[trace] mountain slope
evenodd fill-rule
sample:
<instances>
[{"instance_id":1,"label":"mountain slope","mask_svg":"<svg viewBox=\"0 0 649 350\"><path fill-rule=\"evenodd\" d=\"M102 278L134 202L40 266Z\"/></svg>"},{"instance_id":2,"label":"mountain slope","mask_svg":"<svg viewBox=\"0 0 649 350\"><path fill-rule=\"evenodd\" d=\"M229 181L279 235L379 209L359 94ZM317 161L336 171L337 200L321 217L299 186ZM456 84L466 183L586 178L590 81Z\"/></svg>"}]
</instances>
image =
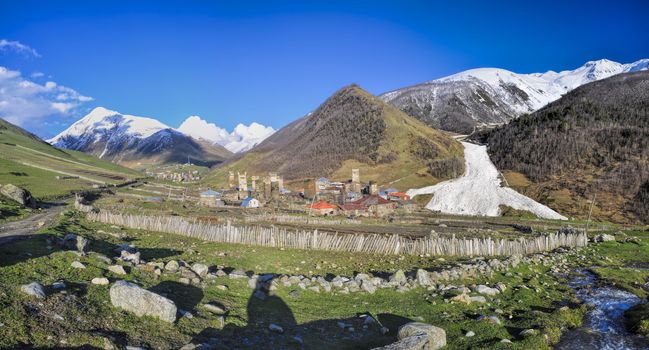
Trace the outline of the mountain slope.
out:
<instances>
[{"instance_id":1,"label":"mountain slope","mask_svg":"<svg viewBox=\"0 0 649 350\"><path fill-rule=\"evenodd\" d=\"M606 79L581 86L557 101L528 116L524 116L486 134L483 139L489 144L489 152L494 163L502 170L506 170L506 176L512 186L559 211L578 217L586 218L589 210L589 200L596 197L593 215L598 218L619 221L649 220L649 203L640 199L646 198L649 186L649 71L620 74Z\"/></svg>"},{"instance_id":2,"label":"mountain slope","mask_svg":"<svg viewBox=\"0 0 649 350\"><path fill-rule=\"evenodd\" d=\"M41 140L36 136L0 118L0 184L10 183L27 188L36 196L43 199L59 196L73 191L91 188L95 184L118 184L139 177L139 173L112 163L98 159L86 154L74 151L58 149ZM68 178L56 180L56 176Z\"/></svg>"},{"instance_id":3,"label":"mountain slope","mask_svg":"<svg viewBox=\"0 0 649 350\"><path fill-rule=\"evenodd\" d=\"M200 139L208 141L214 144L219 144L234 153L244 152L252 148L276 131L271 127L267 127L255 122L247 126L243 124L238 124L231 133L225 129L217 126L213 123L210 123L197 116L190 116L182 123L177 130L196 139Z\"/></svg>"},{"instance_id":4,"label":"mountain slope","mask_svg":"<svg viewBox=\"0 0 649 350\"><path fill-rule=\"evenodd\" d=\"M277 172L289 181L326 176L341 180L351 178L351 168L360 168L363 181L376 180L384 183L394 181L395 186L407 187L424 184L461 174L463 170L462 149L460 144L445 134L428 127L356 86L352 85L339 90L312 113L284 127L245 154L236 156L224 164L212 174L211 181L222 184L227 180L227 171L247 171L250 175Z\"/></svg>"},{"instance_id":5,"label":"mountain slope","mask_svg":"<svg viewBox=\"0 0 649 350\"><path fill-rule=\"evenodd\" d=\"M631 72L649 69L649 59L644 59L628 64L622 64L605 59L596 61L590 61L575 70L558 72L549 71L545 73L521 74L502 69L492 68L473 69L439 79L385 93L379 97L433 127L461 133L471 133L476 126L505 123L523 114L532 112L559 98L566 93L583 84L626 72Z\"/></svg>"},{"instance_id":6,"label":"mountain slope","mask_svg":"<svg viewBox=\"0 0 649 350\"><path fill-rule=\"evenodd\" d=\"M231 156L231 152L219 145L193 138L169 127L154 119L121 114L104 108L98 107L57 136L48 141L58 147L80 151L130 167L139 167L155 164L192 162L196 164L210 166L221 162Z\"/></svg>"}]
</instances>

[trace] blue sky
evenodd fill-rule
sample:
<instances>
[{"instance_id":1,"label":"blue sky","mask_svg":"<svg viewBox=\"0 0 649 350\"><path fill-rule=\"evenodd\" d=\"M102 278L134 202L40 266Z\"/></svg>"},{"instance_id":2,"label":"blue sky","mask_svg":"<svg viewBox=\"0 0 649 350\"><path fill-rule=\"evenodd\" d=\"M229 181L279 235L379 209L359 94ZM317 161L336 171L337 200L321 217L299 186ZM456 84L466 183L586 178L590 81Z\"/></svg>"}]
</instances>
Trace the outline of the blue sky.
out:
<instances>
[{"instance_id":1,"label":"blue sky","mask_svg":"<svg viewBox=\"0 0 649 350\"><path fill-rule=\"evenodd\" d=\"M47 99L67 91L60 113L34 112L34 117L21 119L21 124L43 137L52 136L95 106L104 106L124 113L154 117L176 128L188 115L198 115L230 130L238 123L258 122L278 128L314 109L338 88L353 82L376 94L476 67L499 67L522 73L576 68L589 60L606 58L625 63L649 56L649 1L583 2L525 2L456 1L436 3L432 1L284 1L275 2L157 1L0 1L0 40L29 46L34 52L13 45L0 46L0 66L21 75L13 78L31 81L42 86ZM56 82L56 87L45 89L46 81Z\"/></svg>"}]
</instances>

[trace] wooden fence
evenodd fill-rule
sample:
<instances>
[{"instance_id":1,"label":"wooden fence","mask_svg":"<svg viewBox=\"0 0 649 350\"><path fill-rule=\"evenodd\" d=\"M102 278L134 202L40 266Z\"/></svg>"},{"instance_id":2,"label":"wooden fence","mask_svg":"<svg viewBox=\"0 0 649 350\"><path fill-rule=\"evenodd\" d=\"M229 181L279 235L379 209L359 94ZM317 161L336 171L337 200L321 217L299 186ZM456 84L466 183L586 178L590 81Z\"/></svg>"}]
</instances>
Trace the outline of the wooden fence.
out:
<instances>
[{"instance_id":1,"label":"wooden fence","mask_svg":"<svg viewBox=\"0 0 649 350\"><path fill-rule=\"evenodd\" d=\"M355 225L362 224L361 220L344 218L342 219L328 219L316 217L301 216L281 214L260 214L256 215L250 215L245 217L245 222L256 222L263 221L283 223L313 224L316 225L341 225L346 224Z\"/></svg>"},{"instance_id":2,"label":"wooden fence","mask_svg":"<svg viewBox=\"0 0 649 350\"><path fill-rule=\"evenodd\" d=\"M584 232L572 233L553 233L527 238L519 238L514 240L485 238L428 237L415 239L393 234L389 235L371 234L343 234L310 230L299 230L276 227L249 226L234 226L229 223L217 225L196 221L192 222L180 217L164 216L149 216L118 214L102 211L88 213L89 220L136 229L178 234L210 241L274 247L388 254L407 254L414 255L429 254L435 256L507 256L517 254L528 254L552 250L559 247L578 247L587 245L587 237Z\"/></svg>"}]
</instances>

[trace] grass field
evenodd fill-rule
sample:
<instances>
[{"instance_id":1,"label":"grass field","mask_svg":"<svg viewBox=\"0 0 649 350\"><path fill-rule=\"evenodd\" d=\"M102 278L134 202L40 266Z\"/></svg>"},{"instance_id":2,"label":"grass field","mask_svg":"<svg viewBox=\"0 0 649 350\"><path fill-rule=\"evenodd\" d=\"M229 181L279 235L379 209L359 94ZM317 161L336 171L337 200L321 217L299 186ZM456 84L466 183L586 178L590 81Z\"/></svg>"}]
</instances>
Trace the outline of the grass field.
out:
<instances>
[{"instance_id":1,"label":"grass field","mask_svg":"<svg viewBox=\"0 0 649 350\"><path fill-rule=\"evenodd\" d=\"M117 184L142 176L139 173L79 152L57 149L44 142L33 135L0 119L0 185L9 183L29 189L38 199L49 199L61 196L77 190L87 189L96 184ZM71 178L57 180L57 176Z\"/></svg>"},{"instance_id":2,"label":"grass field","mask_svg":"<svg viewBox=\"0 0 649 350\"><path fill-rule=\"evenodd\" d=\"M133 268L124 278L106 271L107 265L94 253L81 257L55 247L47 249L46 237L74 232L92 239L91 251L111 256L114 244L128 242L138 247L147 261L165 262L171 259L200 262L225 268L235 268L258 273L285 273L323 276L328 273L350 276L355 272L393 272L398 269L409 271L417 267L434 268L452 261L418 257L396 257L266 248L210 243L180 236L116 228L87 222L77 216L68 214L59 225L31 238L0 247L0 280L2 284L0 318L4 326L0 328L0 347L18 347L28 344L38 347L93 345L103 347L111 335L119 345L136 345L154 348L177 348L193 339L200 342L216 336L226 344L247 348L271 347L280 348L350 349L380 346L394 341L397 327L412 319L440 326L446 330L450 349L488 348L501 349L544 349L558 340L560 329L578 325L585 309L578 305L562 279L547 273L550 267L523 264L507 273L497 273L493 277L454 282L464 284L505 282L509 287L506 292L485 304L453 304L445 302L445 297L418 287L402 294L392 289L381 289L376 293L328 294L280 286L268 303L256 303L245 280L219 277L200 287L180 285L177 274L164 274L160 276ZM193 318L182 317L173 325L145 317L139 318L110 306L108 287L89 284L91 278L105 276L112 281L123 278L134 281L146 288L164 292L181 308L192 312ZM36 303L19 293L17 285L37 280L46 285L63 280L67 286L65 293L52 291L44 302ZM375 325L365 330L357 315L368 312L393 331L382 336ZM200 305L207 302L219 302L229 309L222 326L218 318L205 311ZM476 319L480 314L497 315L504 324L498 325ZM275 334L266 330L270 322L282 323L286 334ZM539 333L531 337L518 337L518 331L534 327ZM337 326L339 321L353 324L354 333ZM75 259L85 264L87 269L74 269L70 265ZM299 336L305 345L297 344L293 336ZM477 335L470 338L463 335L469 330ZM501 339L511 339L511 344L500 343ZM568 309L560 309L558 305L570 305Z\"/></svg>"}]
</instances>

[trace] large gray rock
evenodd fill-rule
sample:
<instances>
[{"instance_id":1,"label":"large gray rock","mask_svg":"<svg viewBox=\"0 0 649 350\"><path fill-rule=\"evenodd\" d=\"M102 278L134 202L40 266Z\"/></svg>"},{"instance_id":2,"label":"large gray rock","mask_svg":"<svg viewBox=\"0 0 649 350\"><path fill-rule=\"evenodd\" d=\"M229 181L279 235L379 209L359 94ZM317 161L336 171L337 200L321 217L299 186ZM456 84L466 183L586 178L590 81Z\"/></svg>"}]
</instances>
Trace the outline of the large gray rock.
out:
<instances>
[{"instance_id":1,"label":"large gray rock","mask_svg":"<svg viewBox=\"0 0 649 350\"><path fill-rule=\"evenodd\" d=\"M202 278L204 278L207 274L209 272L209 268L207 265L199 263L194 263L191 268L196 274Z\"/></svg>"},{"instance_id":2,"label":"large gray rock","mask_svg":"<svg viewBox=\"0 0 649 350\"><path fill-rule=\"evenodd\" d=\"M615 241L615 237L613 235L605 234L601 234L595 237L595 242L602 242Z\"/></svg>"},{"instance_id":3,"label":"large gray rock","mask_svg":"<svg viewBox=\"0 0 649 350\"><path fill-rule=\"evenodd\" d=\"M398 339L402 340L422 333L426 335L428 340L426 345L426 349L435 350L444 347L446 344L446 334L444 329L429 324L418 322L412 322L406 324L399 328L398 335Z\"/></svg>"},{"instance_id":4,"label":"large gray rock","mask_svg":"<svg viewBox=\"0 0 649 350\"><path fill-rule=\"evenodd\" d=\"M144 289L135 284L122 280L115 283L110 289L110 297L112 305L133 313L139 316L152 316L168 322L174 322L176 319L177 308L173 301L150 291Z\"/></svg>"},{"instance_id":5,"label":"large gray rock","mask_svg":"<svg viewBox=\"0 0 649 350\"><path fill-rule=\"evenodd\" d=\"M406 324L399 328L398 335L398 341L389 345L376 349L387 350L435 350L446 346L446 332L441 328L428 324L417 322L412 322Z\"/></svg>"},{"instance_id":6,"label":"large gray rock","mask_svg":"<svg viewBox=\"0 0 649 350\"><path fill-rule=\"evenodd\" d=\"M500 290L498 289L489 287L485 285L479 285L475 287L475 291L478 293L486 295L492 296L496 295L500 293Z\"/></svg>"},{"instance_id":7,"label":"large gray rock","mask_svg":"<svg viewBox=\"0 0 649 350\"><path fill-rule=\"evenodd\" d=\"M417 282L422 286L428 286L432 285L432 281L431 280L430 275L427 271L422 269L418 269L416 275Z\"/></svg>"},{"instance_id":8,"label":"large gray rock","mask_svg":"<svg viewBox=\"0 0 649 350\"><path fill-rule=\"evenodd\" d=\"M35 282L30 283L25 285L22 285L20 289L24 293L31 296L41 299L45 298L45 293L43 287L40 283L36 282Z\"/></svg>"},{"instance_id":9,"label":"large gray rock","mask_svg":"<svg viewBox=\"0 0 649 350\"><path fill-rule=\"evenodd\" d=\"M0 187L0 193L6 197L24 206L29 207L35 207L35 201L32 196L30 192L24 189L19 187L12 184L8 184Z\"/></svg>"}]
</instances>

